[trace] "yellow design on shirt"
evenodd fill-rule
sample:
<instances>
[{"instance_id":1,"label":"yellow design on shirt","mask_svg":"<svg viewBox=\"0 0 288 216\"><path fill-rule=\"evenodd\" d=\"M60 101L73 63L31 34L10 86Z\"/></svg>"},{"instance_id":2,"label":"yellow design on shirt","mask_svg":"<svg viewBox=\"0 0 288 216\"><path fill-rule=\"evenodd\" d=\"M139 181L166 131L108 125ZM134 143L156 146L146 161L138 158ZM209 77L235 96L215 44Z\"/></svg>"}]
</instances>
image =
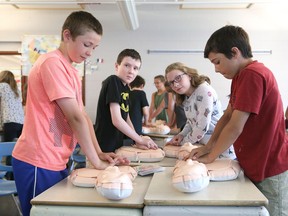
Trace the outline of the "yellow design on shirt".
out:
<instances>
[{"instance_id":1,"label":"yellow design on shirt","mask_svg":"<svg viewBox=\"0 0 288 216\"><path fill-rule=\"evenodd\" d=\"M128 103L126 107L125 108L125 103L121 103L121 104L120 108L125 112L129 112L129 106ZM124 92L122 93L121 94L121 95L124 101L126 101L129 97L129 93Z\"/></svg>"},{"instance_id":2,"label":"yellow design on shirt","mask_svg":"<svg viewBox=\"0 0 288 216\"><path fill-rule=\"evenodd\" d=\"M128 97L129 99L129 93L122 92L124 93L121 93L122 98L125 100L127 100Z\"/></svg>"}]
</instances>

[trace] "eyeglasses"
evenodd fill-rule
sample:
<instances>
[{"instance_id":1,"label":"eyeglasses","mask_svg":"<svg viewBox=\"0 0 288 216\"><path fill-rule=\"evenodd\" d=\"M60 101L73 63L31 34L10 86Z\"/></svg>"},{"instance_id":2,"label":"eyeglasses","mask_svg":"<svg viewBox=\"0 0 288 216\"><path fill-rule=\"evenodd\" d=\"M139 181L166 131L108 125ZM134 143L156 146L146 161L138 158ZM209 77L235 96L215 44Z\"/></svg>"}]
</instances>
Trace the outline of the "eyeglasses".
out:
<instances>
[{"instance_id":1,"label":"eyeglasses","mask_svg":"<svg viewBox=\"0 0 288 216\"><path fill-rule=\"evenodd\" d=\"M186 74L187 73L182 73L184 74L177 75L174 80L168 82L168 85L172 87L173 87L175 83L179 83L182 79L182 76Z\"/></svg>"}]
</instances>

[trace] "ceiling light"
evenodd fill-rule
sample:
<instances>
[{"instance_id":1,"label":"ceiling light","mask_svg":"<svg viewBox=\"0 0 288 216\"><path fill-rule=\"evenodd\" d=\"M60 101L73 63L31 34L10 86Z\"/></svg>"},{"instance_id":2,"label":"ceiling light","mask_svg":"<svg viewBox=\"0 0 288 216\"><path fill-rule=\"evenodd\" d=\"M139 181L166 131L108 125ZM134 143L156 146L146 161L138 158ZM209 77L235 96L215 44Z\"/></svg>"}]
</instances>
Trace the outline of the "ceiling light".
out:
<instances>
[{"instance_id":1,"label":"ceiling light","mask_svg":"<svg viewBox=\"0 0 288 216\"><path fill-rule=\"evenodd\" d=\"M117 0L117 4L120 10L125 23L126 27L131 30L136 30L138 27L139 29L139 23L136 8L134 0Z\"/></svg>"},{"instance_id":2,"label":"ceiling light","mask_svg":"<svg viewBox=\"0 0 288 216\"><path fill-rule=\"evenodd\" d=\"M250 8L253 4L254 3L248 1L244 1L236 0L238 1L232 0L228 1L218 0L209 0L204 1L190 0L182 0L183 4L180 5L180 8L183 9L246 9Z\"/></svg>"}]
</instances>

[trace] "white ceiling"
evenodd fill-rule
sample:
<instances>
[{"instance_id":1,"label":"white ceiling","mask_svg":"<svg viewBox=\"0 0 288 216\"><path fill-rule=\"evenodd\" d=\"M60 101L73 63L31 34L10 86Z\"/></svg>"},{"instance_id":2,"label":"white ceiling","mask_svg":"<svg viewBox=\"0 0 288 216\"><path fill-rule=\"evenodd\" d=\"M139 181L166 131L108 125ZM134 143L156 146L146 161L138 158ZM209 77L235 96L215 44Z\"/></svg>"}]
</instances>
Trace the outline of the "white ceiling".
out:
<instances>
[{"instance_id":1,"label":"white ceiling","mask_svg":"<svg viewBox=\"0 0 288 216\"><path fill-rule=\"evenodd\" d=\"M186 22L187 17L191 20L200 19L209 24L210 17L203 17L202 12L213 9L219 11L219 13L226 13L233 19L231 15L237 6L246 9L236 9L236 11L241 10L245 11L256 10L266 15L267 20L262 20L261 25L250 24L255 28L271 28L271 30L283 29L287 29L288 26L284 20L288 20L287 10L288 4L286 0L262 0L264 1L256 0L200 0L135 0L136 10L139 18L140 30L146 19L163 19L173 13L175 18L178 21ZM29 26L30 23L25 20L31 11L33 15L39 11L39 16L43 25L38 27L37 31L46 32L51 31L51 26L48 26L49 20L47 21L48 14L55 13L55 18L61 14L61 10L65 11L83 9L94 12L101 15L104 22L118 22L114 16L120 16L119 8L117 6L117 1L115 0L59 0L0 0L0 41L7 42L16 40L10 37L5 37L9 31L16 29L21 32L29 31L33 33L33 28ZM13 64L19 62L19 58L14 56L7 57L0 57L0 62L5 62L5 64ZM12 16L9 18L8 14L16 14L20 16L23 22L20 26L18 20ZM272 25L269 22L274 19L280 20L275 26L274 21ZM116 27L124 27L122 19L120 24ZM58 33L57 27L60 23L55 23L54 27ZM9 22L4 22L8 16ZM192 22L188 25L198 25ZM287 11L285 12L278 12L277 10ZM268 10L274 10L273 13Z\"/></svg>"},{"instance_id":2,"label":"white ceiling","mask_svg":"<svg viewBox=\"0 0 288 216\"><path fill-rule=\"evenodd\" d=\"M176 5L184 9L213 9L226 8L230 9L241 8L246 8L250 7L253 3L269 3L273 0L64 0L60 1L56 0L0 0L0 5L6 5L20 9L79 9L84 8L88 6L99 5L108 5L117 4L117 2L130 2L135 3L136 6L151 5Z\"/></svg>"}]
</instances>

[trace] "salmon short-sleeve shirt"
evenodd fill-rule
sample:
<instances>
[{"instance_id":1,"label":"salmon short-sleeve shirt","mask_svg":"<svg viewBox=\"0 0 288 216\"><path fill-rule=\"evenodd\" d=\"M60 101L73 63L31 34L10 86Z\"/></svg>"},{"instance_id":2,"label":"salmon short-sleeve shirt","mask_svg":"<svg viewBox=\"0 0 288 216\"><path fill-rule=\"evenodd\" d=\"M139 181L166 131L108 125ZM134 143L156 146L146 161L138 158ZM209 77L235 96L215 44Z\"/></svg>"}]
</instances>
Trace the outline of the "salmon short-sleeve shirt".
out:
<instances>
[{"instance_id":1,"label":"salmon short-sleeve shirt","mask_svg":"<svg viewBox=\"0 0 288 216\"><path fill-rule=\"evenodd\" d=\"M56 102L57 99L66 98L73 98L77 100L80 109L84 108L83 107L81 89L81 82L77 70L67 61L59 50L41 55L32 68L29 75L28 82L28 89L25 120L22 134L18 140L13 152L13 156L17 159L42 168L57 171L65 169L68 160L77 142L77 141L62 111Z\"/></svg>"}]
</instances>

